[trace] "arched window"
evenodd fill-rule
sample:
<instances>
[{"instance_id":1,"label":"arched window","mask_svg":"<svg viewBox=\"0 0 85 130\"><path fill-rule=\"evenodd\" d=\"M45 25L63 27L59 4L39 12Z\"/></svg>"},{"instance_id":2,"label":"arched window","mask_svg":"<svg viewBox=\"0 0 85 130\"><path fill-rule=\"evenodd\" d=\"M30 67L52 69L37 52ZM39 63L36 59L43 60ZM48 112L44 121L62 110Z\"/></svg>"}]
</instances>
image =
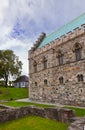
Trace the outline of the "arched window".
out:
<instances>
[{"instance_id":1,"label":"arched window","mask_svg":"<svg viewBox=\"0 0 85 130\"><path fill-rule=\"evenodd\" d=\"M81 50L82 48L80 44L78 43L76 43L74 47L74 49L76 60L77 61L81 60Z\"/></svg>"},{"instance_id":2,"label":"arched window","mask_svg":"<svg viewBox=\"0 0 85 130\"><path fill-rule=\"evenodd\" d=\"M37 63L38 62L34 61L34 71L36 74L37 70Z\"/></svg>"},{"instance_id":3,"label":"arched window","mask_svg":"<svg viewBox=\"0 0 85 130\"><path fill-rule=\"evenodd\" d=\"M59 83L62 84L63 84L63 77L60 77L59 79Z\"/></svg>"},{"instance_id":4,"label":"arched window","mask_svg":"<svg viewBox=\"0 0 85 130\"><path fill-rule=\"evenodd\" d=\"M83 81L83 76L84 75L80 74L76 76L78 77L77 78L78 82Z\"/></svg>"},{"instance_id":5,"label":"arched window","mask_svg":"<svg viewBox=\"0 0 85 130\"><path fill-rule=\"evenodd\" d=\"M43 57L43 61L44 69L48 68L47 67L47 60L45 56Z\"/></svg>"},{"instance_id":6,"label":"arched window","mask_svg":"<svg viewBox=\"0 0 85 130\"><path fill-rule=\"evenodd\" d=\"M44 85L47 85L47 79L44 80Z\"/></svg>"},{"instance_id":7,"label":"arched window","mask_svg":"<svg viewBox=\"0 0 85 130\"><path fill-rule=\"evenodd\" d=\"M62 65L63 63L63 55L59 49L58 54L57 56L59 65Z\"/></svg>"}]
</instances>

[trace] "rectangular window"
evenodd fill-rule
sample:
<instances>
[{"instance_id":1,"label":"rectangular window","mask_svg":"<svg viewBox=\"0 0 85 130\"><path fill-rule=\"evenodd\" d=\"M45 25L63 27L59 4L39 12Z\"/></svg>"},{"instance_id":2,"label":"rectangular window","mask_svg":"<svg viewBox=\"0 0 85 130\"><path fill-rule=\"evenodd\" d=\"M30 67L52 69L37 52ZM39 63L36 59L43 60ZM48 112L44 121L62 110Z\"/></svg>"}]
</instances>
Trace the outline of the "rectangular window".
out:
<instances>
[{"instance_id":1,"label":"rectangular window","mask_svg":"<svg viewBox=\"0 0 85 130\"><path fill-rule=\"evenodd\" d=\"M44 85L47 85L47 79L44 80Z\"/></svg>"},{"instance_id":2,"label":"rectangular window","mask_svg":"<svg viewBox=\"0 0 85 130\"><path fill-rule=\"evenodd\" d=\"M37 65L38 64L34 65L34 71L36 74L37 70Z\"/></svg>"},{"instance_id":3,"label":"rectangular window","mask_svg":"<svg viewBox=\"0 0 85 130\"><path fill-rule=\"evenodd\" d=\"M44 69L48 68L47 67L47 60L45 60L44 63Z\"/></svg>"},{"instance_id":4,"label":"rectangular window","mask_svg":"<svg viewBox=\"0 0 85 130\"><path fill-rule=\"evenodd\" d=\"M78 82L83 81L83 75L81 74L79 75L77 75Z\"/></svg>"},{"instance_id":5,"label":"rectangular window","mask_svg":"<svg viewBox=\"0 0 85 130\"><path fill-rule=\"evenodd\" d=\"M63 84L63 77L60 77L59 79L59 83L62 84Z\"/></svg>"},{"instance_id":6,"label":"rectangular window","mask_svg":"<svg viewBox=\"0 0 85 130\"><path fill-rule=\"evenodd\" d=\"M35 86L37 86L37 82L35 82Z\"/></svg>"},{"instance_id":7,"label":"rectangular window","mask_svg":"<svg viewBox=\"0 0 85 130\"><path fill-rule=\"evenodd\" d=\"M62 65L63 63L63 55L59 56L58 59L59 65Z\"/></svg>"},{"instance_id":8,"label":"rectangular window","mask_svg":"<svg viewBox=\"0 0 85 130\"><path fill-rule=\"evenodd\" d=\"M76 61L80 60L81 58L81 49L80 48L75 50Z\"/></svg>"}]
</instances>

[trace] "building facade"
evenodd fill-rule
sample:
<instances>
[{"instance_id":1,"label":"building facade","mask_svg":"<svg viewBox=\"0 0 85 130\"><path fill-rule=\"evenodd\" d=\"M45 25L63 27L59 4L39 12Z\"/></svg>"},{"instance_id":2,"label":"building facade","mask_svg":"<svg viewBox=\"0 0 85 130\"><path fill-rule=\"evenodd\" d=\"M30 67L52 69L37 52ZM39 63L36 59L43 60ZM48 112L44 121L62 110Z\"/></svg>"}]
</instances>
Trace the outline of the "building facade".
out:
<instances>
[{"instance_id":1,"label":"building facade","mask_svg":"<svg viewBox=\"0 0 85 130\"><path fill-rule=\"evenodd\" d=\"M24 88L29 87L29 80L28 76L24 75L23 75L19 77L14 81L14 86L17 88Z\"/></svg>"},{"instance_id":2,"label":"building facade","mask_svg":"<svg viewBox=\"0 0 85 130\"><path fill-rule=\"evenodd\" d=\"M85 106L85 14L84 14L69 23L48 36L44 33L43 32L36 42L29 52L29 71L30 91L30 95L29 96L31 100L34 100L44 102L51 102L56 103L67 104Z\"/></svg>"}]
</instances>

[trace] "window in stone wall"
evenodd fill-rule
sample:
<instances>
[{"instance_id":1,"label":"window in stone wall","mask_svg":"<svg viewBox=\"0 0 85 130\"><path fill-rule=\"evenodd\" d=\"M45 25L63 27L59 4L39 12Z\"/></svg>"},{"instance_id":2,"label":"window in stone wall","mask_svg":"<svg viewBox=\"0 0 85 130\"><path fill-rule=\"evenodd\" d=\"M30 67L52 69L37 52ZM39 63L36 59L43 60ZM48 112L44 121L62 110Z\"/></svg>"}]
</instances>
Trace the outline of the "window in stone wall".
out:
<instances>
[{"instance_id":1,"label":"window in stone wall","mask_svg":"<svg viewBox=\"0 0 85 130\"><path fill-rule=\"evenodd\" d=\"M35 82L35 86L37 86L37 82Z\"/></svg>"},{"instance_id":2,"label":"window in stone wall","mask_svg":"<svg viewBox=\"0 0 85 130\"><path fill-rule=\"evenodd\" d=\"M35 60L34 65L34 71L36 74L37 70L37 62Z\"/></svg>"},{"instance_id":3,"label":"window in stone wall","mask_svg":"<svg viewBox=\"0 0 85 130\"><path fill-rule=\"evenodd\" d=\"M59 79L59 83L62 84L63 84L63 77L60 77Z\"/></svg>"},{"instance_id":4,"label":"window in stone wall","mask_svg":"<svg viewBox=\"0 0 85 130\"><path fill-rule=\"evenodd\" d=\"M82 94L83 92L83 88L79 88L79 94Z\"/></svg>"},{"instance_id":5,"label":"window in stone wall","mask_svg":"<svg viewBox=\"0 0 85 130\"><path fill-rule=\"evenodd\" d=\"M44 80L44 85L47 85L47 79Z\"/></svg>"},{"instance_id":6,"label":"window in stone wall","mask_svg":"<svg viewBox=\"0 0 85 130\"><path fill-rule=\"evenodd\" d=\"M63 55L59 49L58 54L57 56L59 65L62 65L63 63Z\"/></svg>"},{"instance_id":7,"label":"window in stone wall","mask_svg":"<svg viewBox=\"0 0 85 130\"><path fill-rule=\"evenodd\" d=\"M82 48L80 44L78 43L76 43L74 47L74 49L76 60L77 61L81 60L81 56L82 58L81 54L81 50Z\"/></svg>"},{"instance_id":8,"label":"window in stone wall","mask_svg":"<svg viewBox=\"0 0 85 130\"><path fill-rule=\"evenodd\" d=\"M76 61L80 60L81 58L81 49L80 48L75 50Z\"/></svg>"},{"instance_id":9,"label":"window in stone wall","mask_svg":"<svg viewBox=\"0 0 85 130\"><path fill-rule=\"evenodd\" d=\"M83 76L84 75L80 74L76 76L78 77L77 78L78 82L83 81Z\"/></svg>"},{"instance_id":10,"label":"window in stone wall","mask_svg":"<svg viewBox=\"0 0 85 130\"><path fill-rule=\"evenodd\" d=\"M45 56L43 57L43 61L44 69L48 68L47 67L47 60Z\"/></svg>"}]
</instances>

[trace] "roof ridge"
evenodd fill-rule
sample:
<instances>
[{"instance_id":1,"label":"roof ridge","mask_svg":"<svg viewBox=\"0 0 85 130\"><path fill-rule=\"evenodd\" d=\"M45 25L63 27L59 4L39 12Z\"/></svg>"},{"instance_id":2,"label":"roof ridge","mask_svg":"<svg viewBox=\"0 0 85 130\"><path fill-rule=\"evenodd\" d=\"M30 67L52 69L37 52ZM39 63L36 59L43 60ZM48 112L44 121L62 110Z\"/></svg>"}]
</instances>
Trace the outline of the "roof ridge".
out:
<instances>
[{"instance_id":1,"label":"roof ridge","mask_svg":"<svg viewBox=\"0 0 85 130\"><path fill-rule=\"evenodd\" d=\"M46 45L47 44L48 44L56 39L61 37L61 36L65 35L69 32L74 30L75 28L80 27L81 27L82 24L85 24L85 13L82 14L76 18L72 20L66 24L62 26L55 31L45 37L38 47L39 48L40 48Z\"/></svg>"},{"instance_id":2,"label":"roof ridge","mask_svg":"<svg viewBox=\"0 0 85 130\"><path fill-rule=\"evenodd\" d=\"M68 23L71 23L78 19L84 15L85 15L85 13L82 14L76 18L70 21L64 25L63 25L51 33L46 36L47 37L58 31L59 31L64 27L68 25L70 24Z\"/></svg>"}]
</instances>

